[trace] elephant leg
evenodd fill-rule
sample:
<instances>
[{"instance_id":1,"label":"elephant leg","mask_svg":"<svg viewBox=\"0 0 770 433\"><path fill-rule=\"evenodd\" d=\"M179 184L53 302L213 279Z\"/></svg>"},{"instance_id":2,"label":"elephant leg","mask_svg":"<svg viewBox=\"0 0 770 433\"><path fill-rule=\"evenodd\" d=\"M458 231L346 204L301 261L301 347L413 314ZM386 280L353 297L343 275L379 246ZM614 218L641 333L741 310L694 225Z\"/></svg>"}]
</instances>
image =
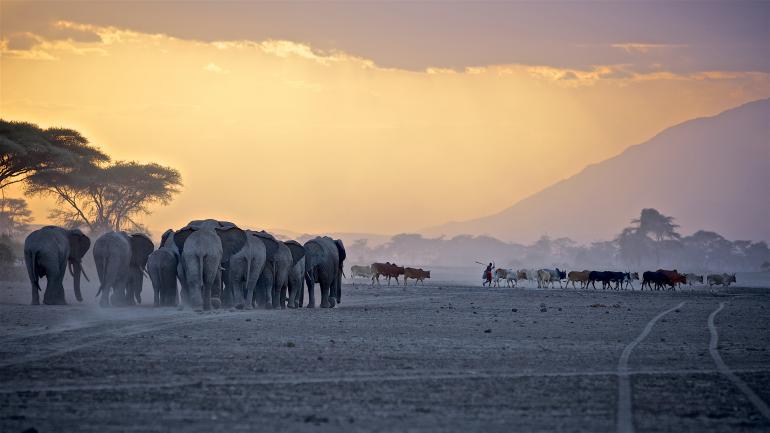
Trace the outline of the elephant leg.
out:
<instances>
[{"instance_id":1,"label":"elephant leg","mask_svg":"<svg viewBox=\"0 0 770 433\"><path fill-rule=\"evenodd\" d=\"M32 300L31 304L34 305L40 305L40 300L39 293L41 289L39 285L39 279L38 281L36 277L35 279L31 281L32 287Z\"/></svg>"},{"instance_id":2,"label":"elephant leg","mask_svg":"<svg viewBox=\"0 0 770 433\"><path fill-rule=\"evenodd\" d=\"M285 282L282 287L280 289L280 308L285 310L288 299L287 294L288 286Z\"/></svg>"},{"instance_id":3,"label":"elephant leg","mask_svg":"<svg viewBox=\"0 0 770 433\"><path fill-rule=\"evenodd\" d=\"M44 269L51 269L53 272L47 272L47 282L43 302L47 305L66 305L64 293L63 281L66 270L67 263L65 259L58 263L44 263Z\"/></svg>"},{"instance_id":4,"label":"elephant leg","mask_svg":"<svg viewBox=\"0 0 770 433\"><path fill-rule=\"evenodd\" d=\"M302 307L304 303L304 291L303 282L300 278L300 280L298 284L298 294L299 298L298 303L298 307Z\"/></svg>"},{"instance_id":5,"label":"elephant leg","mask_svg":"<svg viewBox=\"0 0 770 433\"><path fill-rule=\"evenodd\" d=\"M272 292L272 308L282 308L283 302L283 287L274 280L274 286Z\"/></svg>"},{"instance_id":6,"label":"elephant leg","mask_svg":"<svg viewBox=\"0 0 770 433\"><path fill-rule=\"evenodd\" d=\"M322 280L320 283L321 291L321 308L331 308L329 297L331 286L328 282Z\"/></svg>"}]
</instances>

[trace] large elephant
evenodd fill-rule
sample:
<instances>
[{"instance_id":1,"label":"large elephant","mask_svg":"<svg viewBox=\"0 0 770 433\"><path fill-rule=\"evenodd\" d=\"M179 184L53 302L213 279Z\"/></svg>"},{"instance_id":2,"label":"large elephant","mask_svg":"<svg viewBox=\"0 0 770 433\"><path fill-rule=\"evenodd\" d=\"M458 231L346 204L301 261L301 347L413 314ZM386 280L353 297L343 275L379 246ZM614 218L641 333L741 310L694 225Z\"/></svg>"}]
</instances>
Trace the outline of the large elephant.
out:
<instances>
[{"instance_id":1,"label":"large elephant","mask_svg":"<svg viewBox=\"0 0 770 433\"><path fill-rule=\"evenodd\" d=\"M160 247L149 255L147 262L147 270L153 286L154 292L154 306L175 306L179 303L177 287L177 270L179 262L178 252L173 242L169 242L169 238L174 234L173 230L167 230L163 235L161 239Z\"/></svg>"},{"instance_id":2,"label":"large elephant","mask_svg":"<svg viewBox=\"0 0 770 433\"><path fill-rule=\"evenodd\" d=\"M32 286L32 305L40 305L39 293L40 289L39 279L45 276L47 281L43 299L44 304L53 305L62 305L66 304L63 285L67 264L73 277L74 290L77 301L83 301L80 289L80 276L85 274L82 267L82 259L90 247L90 239L78 229L69 230L54 226L45 226L29 234L25 240L24 247L24 257L27 270Z\"/></svg>"},{"instance_id":3,"label":"large elephant","mask_svg":"<svg viewBox=\"0 0 770 433\"><path fill-rule=\"evenodd\" d=\"M251 235L247 235L244 247L230 258L227 270L224 274L225 286L223 296L223 305L239 308L251 309L255 287L266 263L266 248L261 238Z\"/></svg>"},{"instance_id":4,"label":"large elephant","mask_svg":"<svg viewBox=\"0 0 770 433\"><path fill-rule=\"evenodd\" d=\"M141 293L144 274L148 258L154 249L154 244L146 235L139 233L130 235L124 232L111 231L100 236L94 243L93 254L100 285L97 296L101 295L100 302L101 306L133 305L141 302Z\"/></svg>"},{"instance_id":5,"label":"large elephant","mask_svg":"<svg viewBox=\"0 0 770 433\"><path fill-rule=\"evenodd\" d=\"M258 237L264 243L266 250L266 262L264 267L255 287L253 301L257 305L267 308L275 308L282 307L280 296L282 290L286 288L288 284L289 272L292 265L292 257L291 252L287 246L265 231L251 232L251 235Z\"/></svg>"},{"instance_id":6,"label":"large elephant","mask_svg":"<svg viewBox=\"0 0 770 433\"><path fill-rule=\"evenodd\" d=\"M246 233L232 223L209 220L202 220L192 222L174 234L173 239L180 253L180 261L182 265L184 278L184 288L187 292L187 303L193 306L202 305L204 310L210 310L212 306L218 307L221 303L220 297L221 283L221 269L229 264L230 257L245 247L246 239Z\"/></svg>"},{"instance_id":7,"label":"large elephant","mask_svg":"<svg viewBox=\"0 0 770 433\"><path fill-rule=\"evenodd\" d=\"M315 302L314 285L319 282L321 290L321 308L331 308L341 301L341 282L343 270L343 264L347 253L341 240L335 240L325 236L312 239L305 243L305 278L309 297L308 308L314 308Z\"/></svg>"},{"instance_id":8,"label":"large elephant","mask_svg":"<svg viewBox=\"0 0 770 433\"><path fill-rule=\"evenodd\" d=\"M305 263L305 250L303 246L296 241L291 240L283 243L290 249L292 257L292 265L290 269L288 280L288 308L294 308L301 307L304 302L304 285ZM282 291L281 296L282 306L286 297L285 291Z\"/></svg>"}]
</instances>

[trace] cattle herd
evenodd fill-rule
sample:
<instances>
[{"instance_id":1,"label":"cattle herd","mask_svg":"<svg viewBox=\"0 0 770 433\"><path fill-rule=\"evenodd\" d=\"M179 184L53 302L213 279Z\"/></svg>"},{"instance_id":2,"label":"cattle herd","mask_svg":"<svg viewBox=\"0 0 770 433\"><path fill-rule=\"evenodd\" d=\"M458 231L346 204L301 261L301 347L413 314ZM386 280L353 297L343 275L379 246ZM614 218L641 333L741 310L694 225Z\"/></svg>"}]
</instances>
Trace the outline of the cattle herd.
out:
<instances>
[{"instance_id":1,"label":"cattle herd","mask_svg":"<svg viewBox=\"0 0 770 433\"><path fill-rule=\"evenodd\" d=\"M624 290L634 288L634 281L640 281L639 272L591 271L587 270L567 272L559 269L522 269L518 270L501 268L496 268L493 273L491 283L497 287L504 281L507 287L516 287L528 281L539 288L555 287L558 282L560 288L568 287L586 289L591 288L596 289L599 282L602 289ZM419 268L399 266L394 263L374 263L368 266L355 265L351 267L350 279L360 277L371 279L372 285L380 283L380 276L386 278L389 286L392 278L399 284L399 277L403 276L404 286L410 278L420 282L430 277L430 272ZM667 289L673 290L684 285L704 284L704 276L692 273L683 274L675 270L659 269L642 273L640 289L659 290ZM717 285L726 286L736 282L735 274L708 274L705 280L710 287Z\"/></svg>"},{"instance_id":2,"label":"cattle herd","mask_svg":"<svg viewBox=\"0 0 770 433\"><path fill-rule=\"evenodd\" d=\"M494 286L499 286L501 280L505 281L507 286L516 287L517 283L529 281L537 284L537 288L555 287L556 282L561 287L578 286L582 289L592 288L596 289L596 283L601 283L601 288L619 290L630 288L633 289L633 282L640 280L639 272L591 271L587 270L566 272L558 269L542 269L536 270L528 269L516 270L499 268L494 271ZM703 284L704 280L703 276L691 273L682 274L675 270L658 269L657 271L651 271L643 272L640 289L660 290L665 289L673 290L683 285ZM728 286L736 281L735 273L731 274L708 274L705 281L711 288L715 285Z\"/></svg>"}]
</instances>

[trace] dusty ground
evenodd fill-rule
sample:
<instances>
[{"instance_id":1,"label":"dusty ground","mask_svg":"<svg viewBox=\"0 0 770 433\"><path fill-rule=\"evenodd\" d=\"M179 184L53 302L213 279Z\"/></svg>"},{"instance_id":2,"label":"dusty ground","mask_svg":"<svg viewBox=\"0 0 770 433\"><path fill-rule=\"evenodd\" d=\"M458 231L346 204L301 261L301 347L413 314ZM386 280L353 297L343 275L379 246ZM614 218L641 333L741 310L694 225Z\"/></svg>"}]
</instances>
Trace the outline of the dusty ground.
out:
<instances>
[{"instance_id":1,"label":"dusty ground","mask_svg":"<svg viewBox=\"0 0 770 433\"><path fill-rule=\"evenodd\" d=\"M724 303L714 320L720 354L725 363L765 404L770 403L770 290L732 288L714 295L704 291L668 293L517 289L441 286L397 288L344 287L343 305L334 309L199 313L147 307L101 309L92 304L55 307L25 305L30 297L25 285L0 284L0 432L20 432L32 426L41 432L176 431L329 431L458 431L559 431L612 432L630 426L640 432L665 431L729 432L734 431L770 431L770 422L729 377L719 372L709 349L708 317ZM618 371L625 348L630 382L629 406L623 408ZM671 310L652 324L651 320L665 310ZM646 326L650 332L639 340Z\"/></svg>"}]
</instances>

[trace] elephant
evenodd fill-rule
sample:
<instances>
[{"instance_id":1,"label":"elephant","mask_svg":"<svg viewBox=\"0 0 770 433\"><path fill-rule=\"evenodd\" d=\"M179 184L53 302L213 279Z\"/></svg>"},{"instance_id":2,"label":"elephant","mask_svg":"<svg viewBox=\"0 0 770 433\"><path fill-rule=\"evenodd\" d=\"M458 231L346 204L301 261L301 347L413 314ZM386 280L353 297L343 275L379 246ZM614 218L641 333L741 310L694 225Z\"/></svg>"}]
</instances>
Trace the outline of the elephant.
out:
<instances>
[{"instance_id":1,"label":"elephant","mask_svg":"<svg viewBox=\"0 0 770 433\"><path fill-rule=\"evenodd\" d=\"M230 258L225 276L225 287L223 295L223 305L233 306L239 309L252 309L253 294L258 280L264 268L266 261L266 248L264 242L258 236L247 235L244 247Z\"/></svg>"},{"instance_id":2,"label":"elephant","mask_svg":"<svg viewBox=\"0 0 770 433\"><path fill-rule=\"evenodd\" d=\"M70 230L55 226L45 226L29 234L25 240L24 247L24 256L26 268L32 285L32 305L40 305L39 293L40 289L39 279L45 276L47 281L43 299L44 304L51 305L66 305L63 282L68 264L72 276L75 296L78 301L82 302L82 296L80 288L80 278L81 274L88 280L82 265L82 259L90 247L91 241L87 236L77 229Z\"/></svg>"},{"instance_id":3,"label":"elephant","mask_svg":"<svg viewBox=\"0 0 770 433\"><path fill-rule=\"evenodd\" d=\"M118 232L112 231L101 235L94 243L93 254L100 282L100 286L96 296L101 295L100 302L101 306L133 305L141 302L141 293L144 274L148 258L154 249L154 244L146 235L139 233L130 235L122 231Z\"/></svg>"},{"instance_id":4,"label":"elephant","mask_svg":"<svg viewBox=\"0 0 770 433\"><path fill-rule=\"evenodd\" d=\"M167 230L163 235L161 239L160 247L149 255L147 262L147 270L153 286L154 292L154 306L175 306L179 304L179 299L177 289L177 270L179 262L179 256L175 244L168 242L169 238L174 234L173 230Z\"/></svg>"},{"instance_id":5,"label":"elephant","mask_svg":"<svg viewBox=\"0 0 770 433\"><path fill-rule=\"evenodd\" d=\"M293 240L283 242L289 249L292 255L292 266L289 273L288 284L288 289L289 293L288 300L288 308L300 308L304 302L304 285L305 263L305 249L301 244ZM286 297L285 292L282 291L281 298L282 306Z\"/></svg>"},{"instance_id":6,"label":"elephant","mask_svg":"<svg viewBox=\"0 0 770 433\"><path fill-rule=\"evenodd\" d=\"M305 279L308 289L309 301L307 307L312 309L315 305L314 285L320 283L321 293L321 308L331 308L341 301L341 282L343 271L343 264L346 257L346 251L341 240L334 240L329 237L325 236L312 239L304 243L305 253Z\"/></svg>"},{"instance_id":7,"label":"elephant","mask_svg":"<svg viewBox=\"0 0 770 433\"><path fill-rule=\"evenodd\" d=\"M290 249L284 243L279 241L272 235L264 231L250 233L262 240L266 249L266 263L258 280L253 292L252 303L269 309L272 308L285 307L281 301L280 293L288 286L289 272L293 262Z\"/></svg>"},{"instance_id":8,"label":"elephant","mask_svg":"<svg viewBox=\"0 0 770 433\"><path fill-rule=\"evenodd\" d=\"M246 233L232 223L213 220L201 220L192 222L174 234L173 239L180 253L180 261L182 265L184 281L183 287L186 291L186 302L192 306L202 305L204 310L210 310L213 306L218 307L221 303L220 297L221 283L221 269L228 264L231 257L243 248L246 242Z\"/></svg>"}]
</instances>

